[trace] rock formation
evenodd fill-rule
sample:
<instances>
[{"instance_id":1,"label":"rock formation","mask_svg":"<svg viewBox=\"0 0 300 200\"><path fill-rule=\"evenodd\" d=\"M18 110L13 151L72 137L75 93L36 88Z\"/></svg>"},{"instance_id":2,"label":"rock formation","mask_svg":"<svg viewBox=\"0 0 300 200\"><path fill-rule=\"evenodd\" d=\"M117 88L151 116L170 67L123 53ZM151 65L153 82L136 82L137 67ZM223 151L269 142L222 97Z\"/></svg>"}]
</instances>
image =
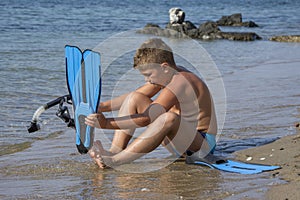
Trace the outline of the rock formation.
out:
<instances>
[{"instance_id":1,"label":"rock formation","mask_svg":"<svg viewBox=\"0 0 300 200\"><path fill-rule=\"evenodd\" d=\"M253 27L258 27L258 26L255 22L251 21L245 22L242 21L242 15L241 13L238 13L227 16L223 16L218 20L215 22L219 25L217 26L236 26Z\"/></svg>"},{"instance_id":2,"label":"rock formation","mask_svg":"<svg viewBox=\"0 0 300 200\"><path fill-rule=\"evenodd\" d=\"M202 24L197 28L190 22L186 21L181 24L171 25L169 22L164 30L155 24L148 24L142 29L137 31L137 33L148 34L152 34L158 36L170 37L181 38L189 37L195 39L208 40L219 39L223 39L243 41L253 41L262 38L255 33L251 32L222 32L217 25L216 22L206 22Z\"/></svg>"},{"instance_id":3,"label":"rock formation","mask_svg":"<svg viewBox=\"0 0 300 200\"><path fill-rule=\"evenodd\" d=\"M282 36L276 36L272 37L269 39L270 41L283 42L300 42L300 35L286 35Z\"/></svg>"},{"instance_id":4,"label":"rock formation","mask_svg":"<svg viewBox=\"0 0 300 200\"><path fill-rule=\"evenodd\" d=\"M157 24L148 23L142 30L138 30L137 33L147 34L151 34L159 36L172 37L180 38L189 37L195 39L208 40L219 39L223 39L245 41L252 41L262 38L253 32L222 32L218 26L239 26L258 27L253 21L247 22L242 22L242 17L240 13L228 16L224 16L219 20L217 22L209 21L202 24L197 28L192 22L188 21L184 21L185 13L179 8L171 8L169 11L170 22L166 25L165 29L160 28Z\"/></svg>"}]
</instances>

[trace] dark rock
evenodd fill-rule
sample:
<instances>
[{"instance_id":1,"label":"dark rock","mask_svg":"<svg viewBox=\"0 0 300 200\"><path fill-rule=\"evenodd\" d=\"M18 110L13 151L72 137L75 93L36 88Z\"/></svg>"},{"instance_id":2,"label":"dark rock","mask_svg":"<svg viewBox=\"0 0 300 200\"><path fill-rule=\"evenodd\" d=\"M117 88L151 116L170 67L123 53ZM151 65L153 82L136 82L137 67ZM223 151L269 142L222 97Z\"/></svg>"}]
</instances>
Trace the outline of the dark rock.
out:
<instances>
[{"instance_id":1,"label":"dark rock","mask_svg":"<svg viewBox=\"0 0 300 200\"><path fill-rule=\"evenodd\" d=\"M272 37L269 39L270 41L285 42L300 42L300 35L286 35L282 36L276 36Z\"/></svg>"},{"instance_id":2,"label":"dark rock","mask_svg":"<svg viewBox=\"0 0 300 200\"><path fill-rule=\"evenodd\" d=\"M160 28L159 25L151 23L147 23L145 26L145 28Z\"/></svg>"},{"instance_id":3,"label":"dark rock","mask_svg":"<svg viewBox=\"0 0 300 200\"><path fill-rule=\"evenodd\" d=\"M258 27L258 26L255 22L251 21L247 21L249 22L242 22L241 26L248 27Z\"/></svg>"},{"instance_id":4,"label":"dark rock","mask_svg":"<svg viewBox=\"0 0 300 200\"><path fill-rule=\"evenodd\" d=\"M150 24L150 23L148 24L142 29L136 31L137 33L144 34L149 34L158 36L162 36L169 37L169 36L164 34L164 29L161 29L158 25L154 24Z\"/></svg>"},{"instance_id":5,"label":"dark rock","mask_svg":"<svg viewBox=\"0 0 300 200\"><path fill-rule=\"evenodd\" d=\"M169 23L166 25L166 29L169 29L177 31L177 32L184 33L184 31L185 29L183 24L173 24Z\"/></svg>"},{"instance_id":6,"label":"dark rock","mask_svg":"<svg viewBox=\"0 0 300 200\"><path fill-rule=\"evenodd\" d=\"M214 22L207 22L199 26L198 30L195 25L192 23L188 21L181 24L174 24L168 23L166 27L168 29L173 30L180 33L188 36L194 39L219 39L221 38L220 34L221 32L216 23Z\"/></svg>"},{"instance_id":7,"label":"dark rock","mask_svg":"<svg viewBox=\"0 0 300 200\"><path fill-rule=\"evenodd\" d=\"M196 29L192 29L187 32L187 35L192 38L195 39L199 39L200 37L200 35L198 29L194 28Z\"/></svg>"},{"instance_id":8,"label":"dark rock","mask_svg":"<svg viewBox=\"0 0 300 200\"><path fill-rule=\"evenodd\" d=\"M187 21L183 22L184 25L186 30L188 31L189 30L196 29L196 27L193 23L189 21Z\"/></svg>"},{"instance_id":9,"label":"dark rock","mask_svg":"<svg viewBox=\"0 0 300 200\"><path fill-rule=\"evenodd\" d=\"M222 32L222 38L230 40L247 41L251 41L263 39L255 33L251 32Z\"/></svg>"},{"instance_id":10,"label":"dark rock","mask_svg":"<svg viewBox=\"0 0 300 200\"><path fill-rule=\"evenodd\" d=\"M234 24L242 23L242 17L241 13L235 13L237 14L233 14L229 16L222 16L221 19L220 19L215 22L220 26L232 26Z\"/></svg>"},{"instance_id":11,"label":"dark rock","mask_svg":"<svg viewBox=\"0 0 300 200\"><path fill-rule=\"evenodd\" d=\"M143 29L135 31L138 33L143 34L149 34L159 36L167 37L178 38L182 38L187 37L184 33L173 29L162 29L158 26L156 26L150 25L150 27L148 23Z\"/></svg>"},{"instance_id":12,"label":"dark rock","mask_svg":"<svg viewBox=\"0 0 300 200\"><path fill-rule=\"evenodd\" d=\"M221 31L218 26L216 22L205 22L205 23L200 25L198 29L198 38L201 39L218 39L222 38L221 35Z\"/></svg>"},{"instance_id":13,"label":"dark rock","mask_svg":"<svg viewBox=\"0 0 300 200\"><path fill-rule=\"evenodd\" d=\"M166 26L167 29L171 29L187 35L189 34L187 33L191 30L196 29L196 27L193 23L189 21L186 21L181 24L174 24L168 23Z\"/></svg>"},{"instance_id":14,"label":"dark rock","mask_svg":"<svg viewBox=\"0 0 300 200\"><path fill-rule=\"evenodd\" d=\"M205 23L200 25L198 29L199 32L203 34L206 34L217 33L221 31L218 26L216 22L205 22Z\"/></svg>"},{"instance_id":15,"label":"dark rock","mask_svg":"<svg viewBox=\"0 0 300 200\"><path fill-rule=\"evenodd\" d=\"M221 19L220 19L215 22L219 25L217 26L237 26L254 27L258 27L258 26L255 22L251 21L245 22L242 21L242 17L241 13L237 13L227 16L222 16Z\"/></svg>"}]
</instances>

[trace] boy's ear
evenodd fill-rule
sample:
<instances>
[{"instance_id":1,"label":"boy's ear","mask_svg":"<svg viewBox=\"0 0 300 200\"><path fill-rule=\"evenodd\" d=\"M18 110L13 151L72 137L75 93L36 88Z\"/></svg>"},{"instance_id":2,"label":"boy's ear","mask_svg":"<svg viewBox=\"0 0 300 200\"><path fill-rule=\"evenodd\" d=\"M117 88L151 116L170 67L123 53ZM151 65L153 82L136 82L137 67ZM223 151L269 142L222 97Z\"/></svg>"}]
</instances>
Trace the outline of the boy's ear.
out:
<instances>
[{"instance_id":1,"label":"boy's ear","mask_svg":"<svg viewBox=\"0 0 300 200\"><path fill-rule=\"evenodd\" d=\"M161 66L165 72L168 72L169 70L168 66L169 68L169 64L167 62L163 62L161 65Z\"/></svg>"},{"instance_id":2,"label":"boy's ear","mask_svg":"<svg viewBox=\"0 0 300 200\"><path fill-rule=\"evenodd\" d=\"M166 62L163 62L161 65L161 67L166 67L170 65Z\"/></svg>"}]
</instances>

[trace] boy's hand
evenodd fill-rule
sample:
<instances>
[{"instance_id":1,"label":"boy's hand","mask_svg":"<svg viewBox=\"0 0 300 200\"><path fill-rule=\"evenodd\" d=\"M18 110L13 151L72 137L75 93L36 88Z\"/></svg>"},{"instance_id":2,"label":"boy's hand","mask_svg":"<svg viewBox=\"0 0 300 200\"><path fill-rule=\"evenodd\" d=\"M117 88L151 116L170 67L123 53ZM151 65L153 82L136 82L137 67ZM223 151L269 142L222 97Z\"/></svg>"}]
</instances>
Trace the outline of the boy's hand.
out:
<instances>
[{"instance_id":1,"label":"boy's hand","mask_svg":"<svg viewBox=\"0 0 300 200\"><path fill-rule=\"evenodd\" d=\"M103 112L98 112L100 113L91 114L85 118L85 124L90 126L92 127L101 128L105 128L106 120L105 116L101 113Z\"/></svg>"}]
</instances>

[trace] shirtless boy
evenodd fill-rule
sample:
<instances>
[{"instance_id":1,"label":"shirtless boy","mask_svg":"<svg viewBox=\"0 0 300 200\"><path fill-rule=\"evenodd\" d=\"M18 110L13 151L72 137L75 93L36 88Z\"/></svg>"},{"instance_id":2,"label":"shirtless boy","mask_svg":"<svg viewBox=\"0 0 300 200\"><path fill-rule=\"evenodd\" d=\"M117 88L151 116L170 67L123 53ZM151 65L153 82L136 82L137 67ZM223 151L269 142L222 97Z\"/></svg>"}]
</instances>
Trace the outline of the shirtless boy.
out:
<instances>
[{"instance_id":1,"label":"shirtless boy","mask_svg":"<svg viewBox=\"0 0 300 200\"><path fill-rule=\"evenodd\" d=\"M98 113L89 115L86 119L85 123L93 127L104 129L114 129L115 132L111 147L109 151L104 149L100 141L96 141L89 152L90 156L97 164L100 168L111 167L131 162L148 153L154 150L161 144L166 147L169 151L178 156L184 155L188 151L196 152L200 150L208 153L213 151L215 147L215 136L217 132L217 125L213 101L210 93L205 83L197 76L183 67L176 65L171 48L160 39L150 39L142 44L134 56L134 68L138 70L144 77L146 83L131 93L125 94L112 100L100 103ZM113 110L120 110L117 118L107 118L101 113ZM142 134L129 143L135 131L138 127L147 127ZM158 94L155 99L151 98Z\"/></svg>"}]
</instances>

